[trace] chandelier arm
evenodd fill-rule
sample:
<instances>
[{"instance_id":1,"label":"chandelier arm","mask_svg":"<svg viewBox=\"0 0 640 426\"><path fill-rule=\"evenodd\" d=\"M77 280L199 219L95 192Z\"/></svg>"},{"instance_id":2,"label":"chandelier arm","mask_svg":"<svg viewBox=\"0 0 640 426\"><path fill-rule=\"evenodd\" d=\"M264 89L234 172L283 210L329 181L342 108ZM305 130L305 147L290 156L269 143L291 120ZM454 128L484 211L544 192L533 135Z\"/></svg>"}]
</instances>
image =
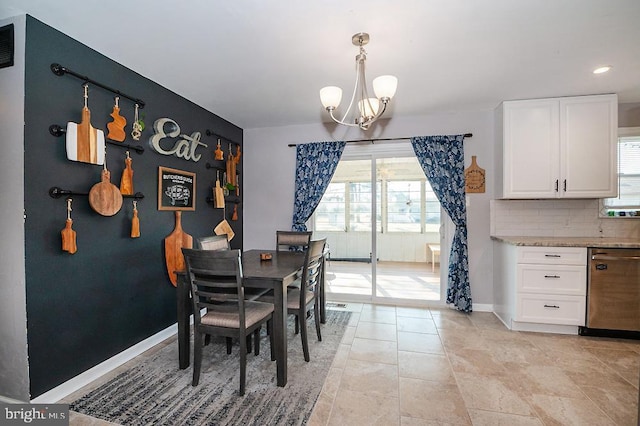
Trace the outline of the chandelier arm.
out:
<instances>
[{"instance_id":1,"label":"chandelier arm","mask_svg":"<svg viewBox=\"0 0 640 426\"><path fill-rule=\"evenodd\" d=\"M333 113L334 109L328 108L327 107L327 112L328 110L329 114L333 121L339 124L351 127L358 127L358 125L356 124L346 122L342 120L337 119L334 115Z\"/></svg>"},{"instance_id":2,"label":"chandelier arm","mask_svg":"<svg viewBox=\"0 0 640 426\"><path fill-rule=\"evenodd\" d=\"M352 95L350 102L341 120L340 119L340 123L344 123L350 112L353 106L357 91L360 80L360 72L359 74L360 66L360 61L357 61L356 66L356 78Z\"/></svg>"}]
</instances>

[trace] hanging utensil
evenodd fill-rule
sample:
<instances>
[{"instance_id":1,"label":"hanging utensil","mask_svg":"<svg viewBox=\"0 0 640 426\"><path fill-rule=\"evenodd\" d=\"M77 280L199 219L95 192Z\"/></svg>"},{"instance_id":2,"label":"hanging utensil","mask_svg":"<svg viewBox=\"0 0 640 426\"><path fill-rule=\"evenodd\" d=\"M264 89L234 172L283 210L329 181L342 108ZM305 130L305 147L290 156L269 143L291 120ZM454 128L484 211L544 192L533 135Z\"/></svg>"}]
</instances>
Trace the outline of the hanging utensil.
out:
<instances>
[{"instance_id":1,"label":"hanging utensil","mask_svg":"<svg viewBox=\"0 0 640 426\"><path fill-rule=\"evenodd\" d=\"M219 138L217 144L217 148L214 152L214 156L215 160L224 160L224 155L220 145L221 145L220 139Z\"/></svg>"},{"instance_id":2,"label":"hanging utensil","mask_svg":"<svg viewBox=\"0 0 640 426\"><path fill-rule=\"evenodd\" d=\"M226 164L226 175L227 181L230 186L228 189L235 189L235 178L236 172L235 174L236 163L232 151L232 146L233 145L229 144L229 153Z\"/></svg>"},{"instance_id":3,"label":"hanging utensil","mask_svg":"<svg viewBox=\"0 0 640 426\"><path fill-rule=\"evenodd\" d=\"M184 232L181 226L181 211L175 211L175 227L171 234L164 239L165 255L165 260L168 274L171 282L175 288L177 285L177 279L176 272L183 271L186 269L184 258L182 252L182 248L192 248L193 244L193 240L192 236Z\"/></svg>"},{"instance_id":4,"label":"hanging utensil","mask_svg":"<svg viewBox=\"0 0 640 426\"><path fill-rule=\"evenodd\" d=\"M120 109L119 106L119 97L115 96L115 104L112 112L110 115L114 120L106 125L109 131L107 138L115 141L122 142L125 140L126 136L124 129L127 122L125 118L119 114Z\"/></svg>"},{"instance_id":5,"label":"hanging utensil","mask_svg":"<svg viewBox=\"0 0 640 426\"><path fill-rule=\"evenodd\" d=\"M90 122L90 111L88 107L88 85L84 84L84 106L82 110L82 116L81 123L68 122L66 132L66 152L68 160L102 165L104 161L105 145L104 132L93 127Z\"/></svg>"},{"instance_id":6,"label":"hanging utensil","mask_svg":"<svg viewBox=\"0 0 640 426\"><path fill-rule=\"evenodd\" d=\"M89 203L93 210L99 214L105 216L113 216L122 208L123 198L119 188L114 185L110 182L110 173L107 168L106 159L105 159L101 176L101 181L93 186L89 193Z\"/></svg>"},{"instance_id":7,"label":"hanging utensil","mask_svg":"<svg viewBox=\"0 0 640 426\"><path fill-rule=\"evenodd\" d=\"M137 201L133 199L133 216L132 220L131 235L130 233L131 238L136 238L140 237L140 227L138 215L137 205Z\"/></svg>"},{"instance_id":8,"label":"hanging utensil","mask_svg":"<svg viewBox=\"0 0 640 426\"><path fill-rule=\"evenodd\" d=\"M141 132L143 131L143 127L139 119L138 110L139 110L139 106L136 102L134 109L134 121L132 125L132 130L131 135L133 139L137 141L139 140L141 136Z\"/></svg>"},{"instance_id":9,"label":"hanging utensil","mask_svg":"<svg viewBox=\"0 0 640 426\"><path fill-rule=\"evenodd\" d=\"M238 213L237 209L238 205L236 204L234 204L234 209L233 211L231 220L233 221L237 221L238 219Z\"/></svg>"},{"instance_id":10,"label":"hanging utensil","mask_svg":"<svg viewBox=\"0 0 640 426\"><path fill-rule=\"evenodd\" d=\"M120 191L122 195L134 195L133 184L133 170L131 166L132 162L129 151L126 151L125 165L125 169L123 171L121 178L120 187Z\"/></svg>"},{"instance_id":11,"label":"hanging utensil","mask_svg":"<svg viewBox=\"0 0 640 426\"><path fill-rule=\"evenodd\" d=\"M72 205L72 199L67 197L67 216L65 228L61 231L62 241L62 250L72 254L77 253L76 236L76 232L72 228L72 224L73 222L71 218L70 213L72 210L71 203Z\"/></svg>"},{"instance_id":12,"label":"hanging utensil","mask_svg":"<svg viewBox=\"0 0 640 426\"><path fill-rule=\"evenodd\" d=\"M225 208L224 194L223 190L220 185L219 175L219 171L216 172L217 177L215 186L214 191L214 198L215 208Z\"/></svg>"}]
</instances>

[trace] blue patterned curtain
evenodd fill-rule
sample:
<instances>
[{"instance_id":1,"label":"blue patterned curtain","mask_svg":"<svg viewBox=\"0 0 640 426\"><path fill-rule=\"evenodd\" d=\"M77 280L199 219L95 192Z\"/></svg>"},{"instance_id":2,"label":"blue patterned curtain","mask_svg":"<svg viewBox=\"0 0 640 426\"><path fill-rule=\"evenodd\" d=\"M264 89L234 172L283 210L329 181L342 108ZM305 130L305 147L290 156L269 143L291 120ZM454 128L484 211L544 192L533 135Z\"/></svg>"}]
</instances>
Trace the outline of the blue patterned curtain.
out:
<instances>
[{"instance_id":1,"label":"blue patterned curtain","mask_svg":"<svg viewBox=\"0 0 640 426\"><path fill-rule=\"evenodd\" d=\"M333 142L319 142L298 144L296 148L296 172L294 208L292 231L307 231L306 223L314 212L329 184L338 164L346 143L341 141Z\"/></svg>"},{"instance_id":2,"label":"blue patterned curtain","mask_svg":"<svg viewBox=\"0 0 640 426\"><path fill-rule=\"evenodd\" d=\"M459 311L472 312L472 301L469 280L466 209L465 198L465 187L464 170L463 135L454 135L450 136L427 136L410 138L415 153L440 203L449 216L456 227L449 258L448 281L446 303L453 304Z\"/></svg>"}]
</instances>

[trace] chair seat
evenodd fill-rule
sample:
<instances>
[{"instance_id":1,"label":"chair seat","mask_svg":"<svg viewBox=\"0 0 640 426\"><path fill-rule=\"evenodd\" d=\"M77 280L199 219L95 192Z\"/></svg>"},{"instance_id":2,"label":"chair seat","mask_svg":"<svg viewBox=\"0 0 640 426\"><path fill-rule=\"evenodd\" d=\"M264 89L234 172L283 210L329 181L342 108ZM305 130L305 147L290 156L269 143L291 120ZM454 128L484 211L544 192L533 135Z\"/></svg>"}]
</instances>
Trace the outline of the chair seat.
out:
<instances>
[{"instance_id":1,"label":"chair seat","mask_svg":"<svg viewBox=\"0 0 640 426\"><path fill-rule=\"evenodd\" d=\"M216 306L216 310L212 312L207 312L202 318L201 323L204 325L228 328L239 328L240 324L239 313L237 309L238 303L227 303ZM255 301L245 301L245 327L248 328L257 323L261 322L267 316L274 311L274 305L270 303L259 302Z\"/></svg>"}]
</instances>

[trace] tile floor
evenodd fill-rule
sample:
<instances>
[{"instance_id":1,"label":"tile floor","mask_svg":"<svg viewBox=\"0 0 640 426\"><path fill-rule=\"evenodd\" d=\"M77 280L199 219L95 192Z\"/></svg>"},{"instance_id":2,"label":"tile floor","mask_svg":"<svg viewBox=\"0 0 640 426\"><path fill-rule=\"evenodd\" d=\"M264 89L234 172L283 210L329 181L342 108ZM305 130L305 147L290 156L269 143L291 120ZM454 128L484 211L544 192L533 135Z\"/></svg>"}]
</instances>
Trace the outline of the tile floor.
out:
<instances>
[{"instance_id":1,"label":"tile floor","mask_svg":"<svg viewBox=\"0 0 640 426\"><path fill-rule=\"evenodd\" d=\"M351 323L346 332L311 418L309 425L547 425L638 425L638 386L640 378L640 341L620 340L510 331L491 313L475 312L469 316L449 309L423 309L348 303L347 309L354 311Z\"/></svg>"},{"instance_id":2,"label":"tile floor","mask_svg":"<svg viewBox=\"0 0 640 426\"><path fill-rule=\"evenodd\" d=\"M308 425L399 425L406 426L429 425L599 425L637 425L638 385L640 378L640 341L622 340L508 331L492 313L478 312L467 315L447 308L427 309L349 303L346 307L353 315ZM70 424L74 426L105 426L111 423L72 413Z\"/></svg>"}]
</instances>

